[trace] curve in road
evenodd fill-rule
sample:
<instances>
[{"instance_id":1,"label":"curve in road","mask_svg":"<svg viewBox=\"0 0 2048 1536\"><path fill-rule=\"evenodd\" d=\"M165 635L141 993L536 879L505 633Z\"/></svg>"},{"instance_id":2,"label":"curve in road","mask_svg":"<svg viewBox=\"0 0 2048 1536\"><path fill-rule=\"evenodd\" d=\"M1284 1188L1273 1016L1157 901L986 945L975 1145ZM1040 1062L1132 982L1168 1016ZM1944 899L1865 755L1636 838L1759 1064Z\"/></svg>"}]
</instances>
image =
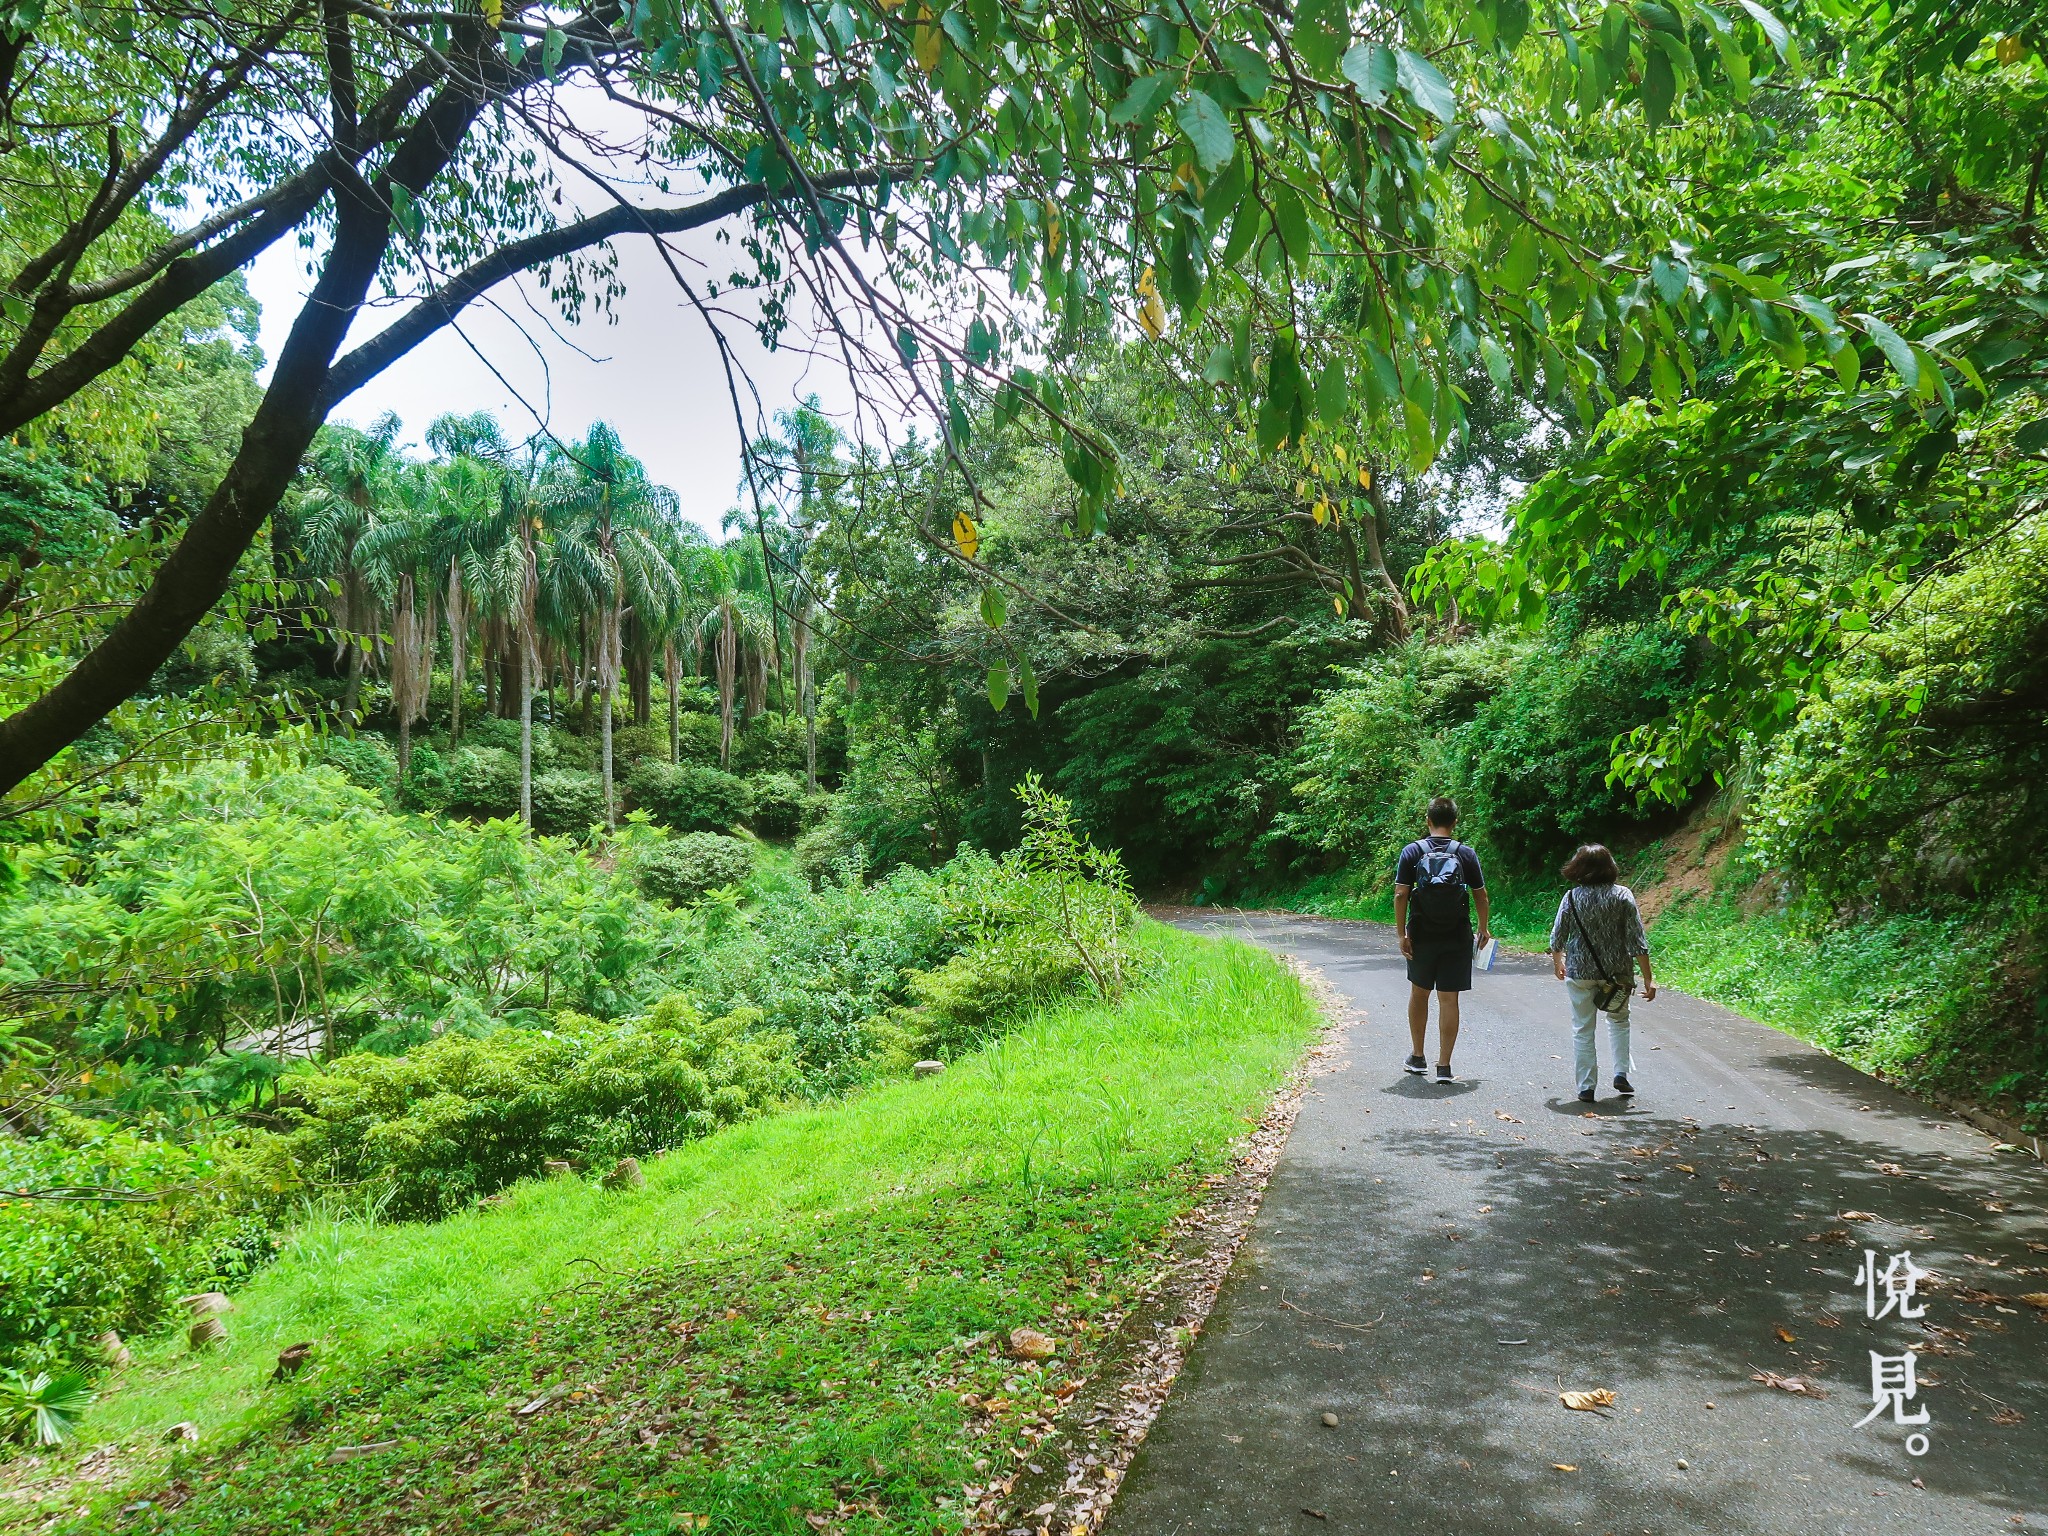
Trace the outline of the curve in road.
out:
<instances>
[{"instance_id":1,"label":"curve in road","mask_svg":"<svg viewBox=\"0 0 2048 1536\"><path fill-rule=\"evenodd\" d=\"M1342 1068L1313 1082L1255 1225L1183 1374L1116 1499L1106 1536L1223 1536L1324 1531L1592 1536L2048 1533L2048 1309L2019 1299L2048 1291L2048 1179L2039 1165L1779 1032L1670 991L1636 1008L1636 1100L1575 1101L1565 997L1541 958L1505 956L1468 997L1452 1086L1404 1075L1406 979L1390 931L1375 925L1258 914L1190 918L1184 927L1256 941L1313 967L1355 1011ZM1871 1318L1858 1272L1867 1250L1884 1270L1900 1252L1932 1275L1905 1304L1924 1315ZM1914 1356L1915 1394L1858 1428L1873 1409L1871 1355ZM1565 1408L1561 1392L1606 1390L1614 1402L1593 1412Z\"/></svg>"}]
</instances>

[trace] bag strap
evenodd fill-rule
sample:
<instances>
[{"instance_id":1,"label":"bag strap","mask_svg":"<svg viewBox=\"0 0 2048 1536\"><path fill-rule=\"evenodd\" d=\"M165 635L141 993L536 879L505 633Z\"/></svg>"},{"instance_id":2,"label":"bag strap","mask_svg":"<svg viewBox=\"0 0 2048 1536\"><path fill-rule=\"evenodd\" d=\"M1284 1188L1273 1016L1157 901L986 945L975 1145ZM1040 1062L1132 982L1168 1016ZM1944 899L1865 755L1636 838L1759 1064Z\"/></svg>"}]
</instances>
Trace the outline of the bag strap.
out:
<instances>
[{"instance_id":1,"label":"bag strap","mask_svg":"<svg viewBox=\"0 0 2048 1536\"><path fill-rule=\"evenodd\" d=\"M1622 985L1609 974L1604 960L1577 912L1574 898L1576 894L1576 889L1567 892L1566 907L1573 925L1591 957L1600 979L1610 987Z\"/></svg>"}]
</instances>

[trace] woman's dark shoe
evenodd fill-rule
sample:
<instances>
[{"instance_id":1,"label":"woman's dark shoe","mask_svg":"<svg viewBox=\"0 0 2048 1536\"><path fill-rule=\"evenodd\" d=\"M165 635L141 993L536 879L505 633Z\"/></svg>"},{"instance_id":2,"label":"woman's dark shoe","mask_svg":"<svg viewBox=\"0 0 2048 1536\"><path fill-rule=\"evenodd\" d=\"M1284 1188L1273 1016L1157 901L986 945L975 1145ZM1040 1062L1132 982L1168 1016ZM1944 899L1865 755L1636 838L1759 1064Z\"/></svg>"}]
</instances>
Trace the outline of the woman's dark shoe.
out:
<instances>
[{"instance_id":1,"label":"woman's dark shoe","mask_svg":"<svg viewBox=\"0 0 2048 1536\"><path fill-rule=\"evenodd\" d=\"M1408 1073L1416 1075L1424 1075L1427 1071L1427 1063L1424 1057L1420 1055L1409 1055L1404 1064L1404 1070Z\"/></svg>"},{"instance_id":2,"label":"woman's dark shoe","mask_svg":"<svg viewBox=\"0 0 2048 1536\"><path fill-rule=\"evenodd\" d=\"M1435 1081L1440 1084L1449 1084L1455 1081L1452 1069L1448 1063L1438 1063L1435 1069Z\"/></svg>"},{"instance_id":3,"label":"woman's dark shoe","mask_svg":"<svg viewBox=\"0 0 2048 1536\"><path fill-rule=\"evenodd\" d=\"M1613 1080L1613 1086L1617 1094L1624 1097L1633 1096L1635 1091L1625 1075L1617 1075Z\"/></svg>"},{"instance_id":4,"label":"woman's dark shoe","mask_svg":"<svg viewBox=\"0 0 2048 1536\"><path fill-rule=\"evenodd\" d=\"M1591 1104L1596 1102L1596 1095L1592 1089L1581 1090L1577 1096L1580 1103Z\"/></svg>"}]
</instances>

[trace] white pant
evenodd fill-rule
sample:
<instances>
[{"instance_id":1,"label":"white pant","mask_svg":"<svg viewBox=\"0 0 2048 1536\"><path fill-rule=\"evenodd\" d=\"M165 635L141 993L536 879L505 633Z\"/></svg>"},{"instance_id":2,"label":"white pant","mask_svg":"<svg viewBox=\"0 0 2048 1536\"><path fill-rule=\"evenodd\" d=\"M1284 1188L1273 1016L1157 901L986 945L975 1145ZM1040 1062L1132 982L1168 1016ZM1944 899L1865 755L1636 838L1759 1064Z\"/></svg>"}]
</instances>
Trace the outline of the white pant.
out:
<instances>
[{"instance_id":1,"label":"white pant","mask_svg":"<svg viewBox=\"0 0 2048 1536\"><path fill-rule=\"evenodd\" d=\"M1595 1037L1596 1014L1595 995L1604 984L1597 980L1572 980L1566 982L1573 1015L1574 1057L1578 1092L1596 1089L1598 1065ZM1615 1076L1627 1077L1631 1069L1629 1016L1630 997L1624 996L1618 1008L1608 1015L1610 1053Z\"/></svg>"}]
</instances>

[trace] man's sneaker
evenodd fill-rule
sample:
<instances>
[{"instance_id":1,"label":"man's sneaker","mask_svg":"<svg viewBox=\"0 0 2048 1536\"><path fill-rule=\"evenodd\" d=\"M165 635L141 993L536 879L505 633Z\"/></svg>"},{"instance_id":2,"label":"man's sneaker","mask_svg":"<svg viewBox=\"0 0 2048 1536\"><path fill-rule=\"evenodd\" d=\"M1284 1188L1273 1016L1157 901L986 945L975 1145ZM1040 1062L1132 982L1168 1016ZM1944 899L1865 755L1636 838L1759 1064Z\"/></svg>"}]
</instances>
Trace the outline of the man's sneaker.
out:
<instances>
[{"instance_id":1,"label":"man's sneaker","mask_svg":"<svg viewBox=\"0 0 2048 1536\"><path fill-rule=\"evenodd\" d=\"M1419 1054L1410 1056L1405 1060L1404 1069L1408 1074L1423 1075L1427 1073L1427 1064L1425 1058Z\"/></svg>"},{"instance_id":2,"label":"man's sneaker","mask_svg":"<svg viewBox=\"0 0 2048 1536\"><path fill-rule=\"evenodd\" d=\"M1435 1069L1435 1082L1442 1084L1448 1084L1455 1081L1450 1065L1446 1063L1438 1063Z\"/></svg>"},{"instance_id":3,"label":"man's sneaker","mask_svg":"<svg viewBox=\"0 0 2048 1536\"><path fill-rule=\"evenodd\" d=\"M1591 1088L1579 1091L1577 1096L1579 1102L1586 1104L1592 1104L1596 1102L1596 1094Z\"/></svg>"},{"instance_id":4,"label":"man's sneaker","mask_svg":"<svg viewBox=\"0 0 2048 1536\"><path fill-rule=\"evenodd\" d=\"M1633 1096L1634 1090L1626 1075L1617 1075L1613 1080L1613 1086L1617 1094L1624 1097Z\"/></svg>"}]
</instances>

